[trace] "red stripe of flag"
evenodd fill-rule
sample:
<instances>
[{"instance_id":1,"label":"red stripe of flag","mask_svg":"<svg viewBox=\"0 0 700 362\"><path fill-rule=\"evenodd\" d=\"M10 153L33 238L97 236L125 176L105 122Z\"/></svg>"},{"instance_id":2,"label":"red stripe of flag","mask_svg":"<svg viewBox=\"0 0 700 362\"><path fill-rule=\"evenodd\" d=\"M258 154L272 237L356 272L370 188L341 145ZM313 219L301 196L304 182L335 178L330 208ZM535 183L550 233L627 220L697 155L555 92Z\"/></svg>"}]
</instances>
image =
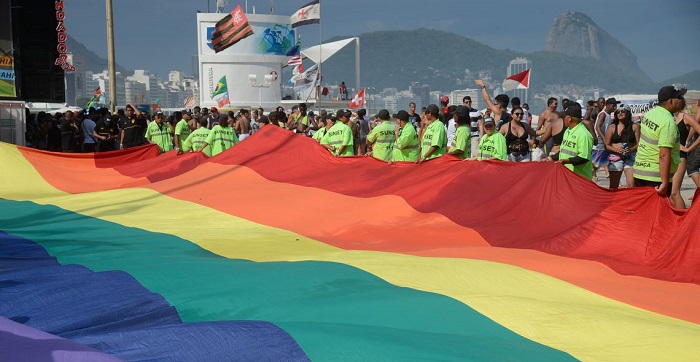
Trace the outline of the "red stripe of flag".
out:
<instances>
[{"instance_id":1,"label":"red stripe of flag","mask_svg":"<svg viewBox=\"0 0 700 362\"><path fill-rule=\"evenodd\" d=\"M300 65L302 64L302 60L300 56L295 56L289 59L291 60L288 61L288 65Z\"/></svg>"}]
</instances>

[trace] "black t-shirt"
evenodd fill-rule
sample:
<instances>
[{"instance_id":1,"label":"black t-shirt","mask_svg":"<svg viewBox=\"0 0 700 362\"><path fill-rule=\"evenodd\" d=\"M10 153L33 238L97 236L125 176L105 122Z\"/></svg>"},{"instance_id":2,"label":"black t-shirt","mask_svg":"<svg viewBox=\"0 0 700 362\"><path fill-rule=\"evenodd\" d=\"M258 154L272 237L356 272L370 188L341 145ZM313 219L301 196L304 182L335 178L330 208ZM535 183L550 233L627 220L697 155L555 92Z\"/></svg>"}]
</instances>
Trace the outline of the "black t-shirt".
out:
<instances>
[{"instance_id":1,"label":"black t-shirt","mask_svg":"<svg viewBox=\"0 0 700 362\"><path fill-rule=\"evenodd\" d=\"M122 143L123 148L128 148L143 145L144 141L145 130L147 126L145 119L134 116L132 119L127 118L121 119L119 127L124 133L124 137Z\"/></svg>"},{"instance_id":2,"label":"black t-shirt","mask_svg":"<svg viewBox=\"0 0 700 362\"><path fill-rule=\"evenodd\" d=\"M77 148L75 128L77 125L73 122L68 121L67 119L63 118L61 122L61 128L60 126L61 134L61 144L63 152L76 152Z\"/></svg>"},{"instance_id":3,"label":"black t-shirt","mask_svg":"<svg viewBox=\"0 0 700 362\"><path fill-rule=\"evenodd\" d=\"M53 151L61 151L61 132L59 127L59 122L54 120L50 120L51 124L49 129L47 133L47 146L48 150Z\"/></svg>"},{"instance_id":4,"label":"black t-shirt","mask_svg":"<svg viewBox=\"0 0 700 362\"><path fill-rule=\"evenodd\" d=\"M106 137L118 136L119 132L118 125L111 121L108 123L102 120L97 123L95 127L95 131L98 135Z\"/></svg>"}]
</instances>

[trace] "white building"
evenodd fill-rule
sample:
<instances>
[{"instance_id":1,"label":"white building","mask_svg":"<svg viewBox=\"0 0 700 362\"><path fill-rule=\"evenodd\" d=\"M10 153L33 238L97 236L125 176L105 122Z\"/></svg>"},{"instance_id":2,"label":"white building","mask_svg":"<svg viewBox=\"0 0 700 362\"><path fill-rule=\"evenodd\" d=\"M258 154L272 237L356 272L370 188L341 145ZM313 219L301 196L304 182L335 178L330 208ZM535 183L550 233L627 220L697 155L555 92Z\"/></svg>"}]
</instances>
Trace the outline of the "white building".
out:
<instances>
[{"instance_id":1,"label":"white building","mask_svg":"<svg viewBox=\"0 0 700 362\"><path fill-rule=\"evenodd\" d=\"M110 82L108 72L109 71L105 70L103 72L94 74L88 71L86 73L86 97L91 98L96 88L99 86L102 92L102 98L104 101L105 105L109 105L110 97ZM126 94L124 84L125 80L120 72L116 72L116 83L117 87L116 102L116 108L123 108L127 103Z\"/></svg>"}]
</instances>

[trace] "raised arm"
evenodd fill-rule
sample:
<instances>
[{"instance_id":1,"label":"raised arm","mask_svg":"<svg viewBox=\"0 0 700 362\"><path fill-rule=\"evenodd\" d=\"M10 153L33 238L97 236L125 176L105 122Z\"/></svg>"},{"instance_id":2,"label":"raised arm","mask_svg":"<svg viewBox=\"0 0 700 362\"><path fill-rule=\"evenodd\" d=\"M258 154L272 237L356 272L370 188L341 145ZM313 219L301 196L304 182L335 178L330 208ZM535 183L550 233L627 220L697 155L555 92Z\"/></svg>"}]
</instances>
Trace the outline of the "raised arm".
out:
<instances>
[{"instance_id":1,"label":"raised arm","mask_svg":"<svg viewBox=\"0 0 700 362\"><path fill-rule=\"evenodd\" d=\"M488 107L493 113L498 113L499 115L501 111L500 107L497 107L491 100L483 80L475 80L475 84L479 87L481 88L481 90L482 96L486 103Z\"/></svg>"}]
</instances>

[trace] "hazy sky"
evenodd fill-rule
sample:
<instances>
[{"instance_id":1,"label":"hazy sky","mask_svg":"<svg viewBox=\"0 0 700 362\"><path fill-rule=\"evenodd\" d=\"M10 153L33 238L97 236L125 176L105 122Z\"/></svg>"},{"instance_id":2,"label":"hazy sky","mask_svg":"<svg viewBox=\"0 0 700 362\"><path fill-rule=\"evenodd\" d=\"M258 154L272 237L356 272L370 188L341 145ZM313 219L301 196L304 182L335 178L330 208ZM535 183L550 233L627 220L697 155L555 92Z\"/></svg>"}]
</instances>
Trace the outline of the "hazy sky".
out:
<instances>
[{"instance_id":1,"label":"hazy sky","mask_svg":"<svg viewBox=\"0 0 700 362\"><path fill-rule=\"evenodd\" d=\"M543 50L546 37L553 20L567 10L582 12L591 17L596 24L621 41L638 57L638 64L653 80L660 81L692 71L700 69L700 43L697 38L700 33L700 3L696 0L589 0L585 1L545 0L532 1L512 0L490 1L446 0L421 1L415 0L321 0L321 36L324 40L335 36L354 35L380 30L430 28L452 32L471 38L497 49L510 49L526 53ZM165 79L169 70L181 70L188 74L193 74L192 57L196 52L196 11L214 11L216 0L113 0L116 59L119 64L129 69L146 69ZM67 32L99 55L106 58L105 0L65 0ZM269 14L272 2L276 15L290 15L309 0L248 0L248 12ZM319 44L319 25L301 26L302 48ZM238 3L245 7L245 1L229 0L225 10L230 12Z\"/></svg>"}]
</instances>

